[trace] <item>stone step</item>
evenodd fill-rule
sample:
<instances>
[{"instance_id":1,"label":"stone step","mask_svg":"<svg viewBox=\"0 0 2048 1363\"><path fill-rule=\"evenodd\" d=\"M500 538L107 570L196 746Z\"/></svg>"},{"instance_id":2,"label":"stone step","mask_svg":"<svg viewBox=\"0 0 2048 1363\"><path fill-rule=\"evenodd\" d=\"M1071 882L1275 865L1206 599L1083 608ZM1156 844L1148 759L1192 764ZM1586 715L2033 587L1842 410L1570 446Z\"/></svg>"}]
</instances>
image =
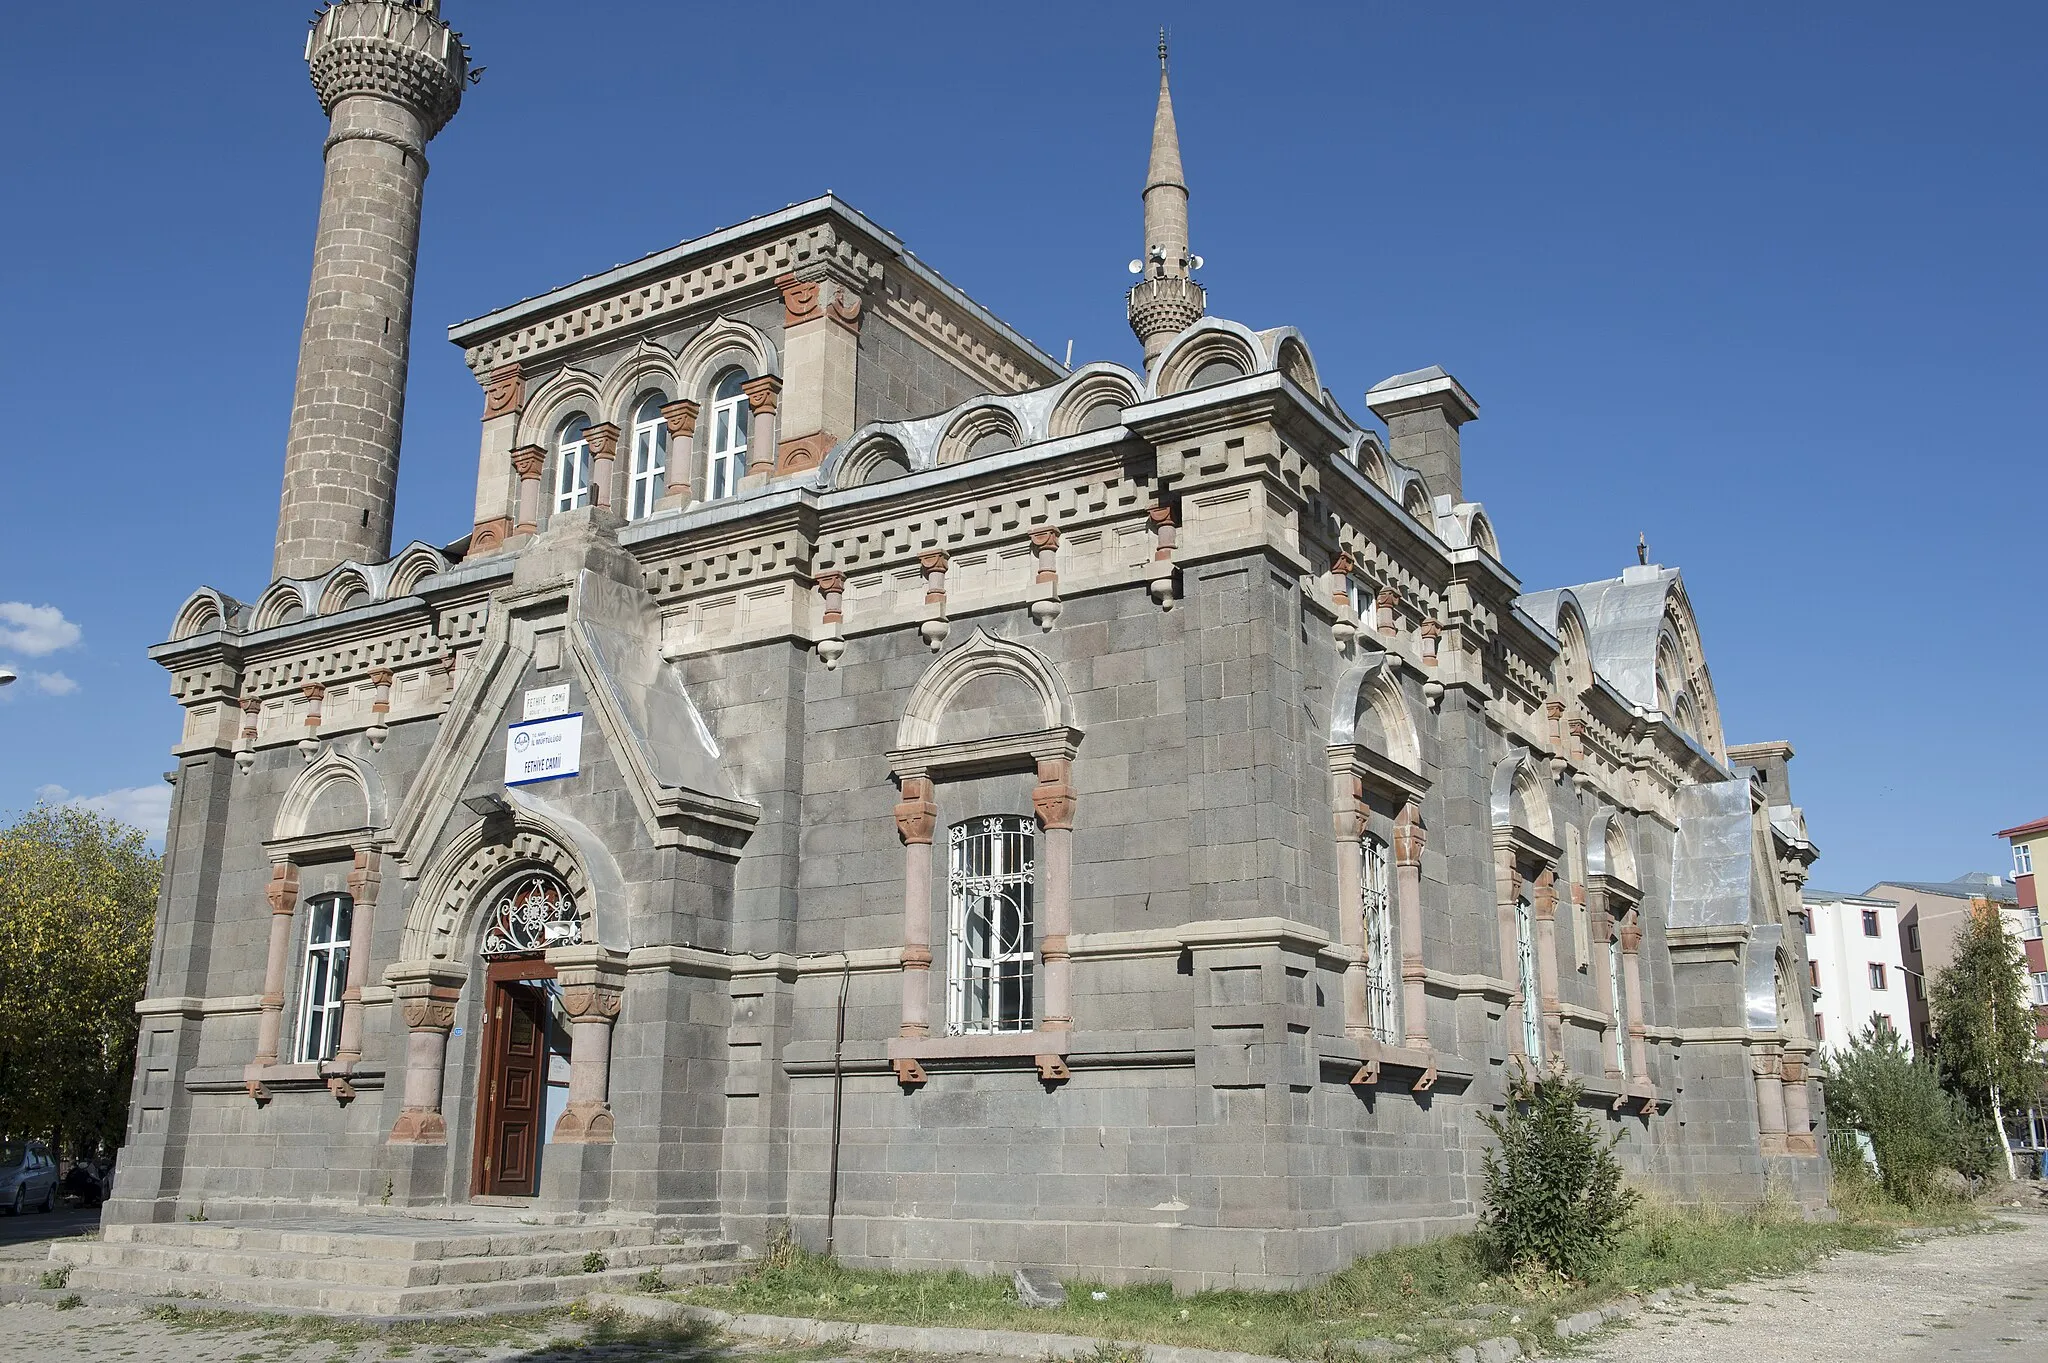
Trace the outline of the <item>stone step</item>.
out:
<instances>
[{"instance_id":1,"label":"stone step","mask_svg":"<svg viewBox=\"0 0 2048 1363\"><path fill-rule=\"evenodd\" d=\"M55 1265L45 1259L0 1259L0 1284L11 1285L39 1286L44 1273L49 1272Z\"/></svg>"},{"instance_id":2,"label":"stone step","mask_svg":"<svg viewBox=\"0 0 2048 1363\"><path fill-rule=\"evenodd\" d=\"M541 1249L529 1242L511 1244L491 1236L489 1247L502 1252L419 1259L351 1253L352 1245L315 1253L289 1249L224 1249L189 1245L78 1241L52 1246L51 1263L90 1269L109 1269L156 1273L166 1279L193 1275L222 1278L267 1278L397 1288L559 1277L582 1272L587 1249ZM737 1249L729 1243L668 1244L635 1243L594 1246L613 1268L637 1270L734 1259Z\"/></svg>"},{"instance_id":3,"label":"stone step","mask_svg":"<svg viewBox=\"0 0 2048 1363\"><path fill-rule=\"evenodd\" d=\"M366 1316L416 1316L504 1310L566 1304L595 1292L631 1290L651 1264L618 1264L616 1257L604 1272L575 1271L551 1275L423 1285L374 1285L358 1281L166 1271L155 1267L79 1264L73 1267L66 1287L78 1291L100 1291L151 1297L177 1296L259 1307ZM736 1257L659 1264L665 1281L673 1285L729 1281L745 1268Z\"/></svg>"},{"instance_id":4,"label":"stone step","mask_svg":"<svg viewBox=\"0 0 2048 1363\"><path fill-rule=\"evenodd\" d=\"M137 1223L109 1225L101 1242L213 1250L423 1260L554 1251L581 1253L624 1245L657 1243L659 1236L648 1227L593 1224L570 1226L535 1226L468 1222L418 1223L371 1231L358 1224L344 1228L318 1222L279 1221L271 1223Z\"/></svg>"}]
</instances>

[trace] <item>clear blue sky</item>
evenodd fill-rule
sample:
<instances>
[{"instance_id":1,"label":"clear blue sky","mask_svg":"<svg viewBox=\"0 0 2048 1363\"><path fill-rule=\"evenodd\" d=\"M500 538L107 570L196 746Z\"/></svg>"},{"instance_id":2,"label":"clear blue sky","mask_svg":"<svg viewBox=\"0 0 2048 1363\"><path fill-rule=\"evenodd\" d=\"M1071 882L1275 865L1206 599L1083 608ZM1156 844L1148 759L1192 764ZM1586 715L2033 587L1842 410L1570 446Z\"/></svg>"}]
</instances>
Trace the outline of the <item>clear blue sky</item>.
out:
<instances>
[{"instance_id":1,"label":"clear blue sky","mask_svg":"<svg viewBox=\"0 0 2048 1363\"><path fill-rule=\"evenodd\" d=\"M1485 412L1466 432L1466 488L1492 511L1509 564L1529 590L1613 575L1646 532L1656 558L1686 570L1731 741L1786 737L1829 887L2008 868L1996 828L2048 814L2041 718L2044 307L2042 130L2048 126L2048 10L2041 6L1502 4L708 5L447 0L487 74L432 149L397 537L447 542L468 530L480 397L444 325L830 187L903 237L918 254L1054 354L1133 360L1123 309L1154 88L1154 27L1172 25L1177 106L1212 310L1255 326L1298 325L1348 408L1382 376L1439 362L1465 382ZM0 658L25 674L0 700L0 814L51 788L141 811L158 795L178 715L145 652L200 583L252 600L265 586L325 132L299 57L310 3L106 3L14 6L0 63L0 185L0 401L8 415L1 492Z\"/></svg>"}]
</instances>

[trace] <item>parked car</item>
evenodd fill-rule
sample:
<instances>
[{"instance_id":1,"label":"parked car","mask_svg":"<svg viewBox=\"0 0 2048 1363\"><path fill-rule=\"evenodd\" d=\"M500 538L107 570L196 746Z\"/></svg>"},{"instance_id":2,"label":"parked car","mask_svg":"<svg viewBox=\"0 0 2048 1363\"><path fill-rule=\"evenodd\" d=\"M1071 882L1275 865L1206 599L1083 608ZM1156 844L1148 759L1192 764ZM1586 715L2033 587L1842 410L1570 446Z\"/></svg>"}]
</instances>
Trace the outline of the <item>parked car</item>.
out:
<instances>
[{"instance_id":1,"label":"parked car","mask_svg":"<svg viewBox=\"0 0 2048 1363\"><path fill-rule=\"evenodd\" d=\"M56 1162L41 1143L9 1140L0 1142L0 1207L20 1216L30 1210L49 1212L55 1209L59 1180Z\"/></svg>"}]
</instances>

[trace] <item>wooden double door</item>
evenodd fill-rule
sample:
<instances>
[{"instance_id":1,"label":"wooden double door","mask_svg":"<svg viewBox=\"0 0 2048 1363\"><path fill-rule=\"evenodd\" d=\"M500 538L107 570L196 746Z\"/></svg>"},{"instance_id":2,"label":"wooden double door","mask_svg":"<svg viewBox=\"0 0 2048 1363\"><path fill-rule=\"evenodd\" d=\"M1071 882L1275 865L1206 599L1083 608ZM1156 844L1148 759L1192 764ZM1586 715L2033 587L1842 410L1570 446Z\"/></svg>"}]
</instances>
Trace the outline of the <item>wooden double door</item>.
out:
<instances>
[{"instance_id":1,"label":"wooden double door","mask_svg":"<svg viewBox=\"0 0 2048 1363\"><path fill-rule=\"evenodd\" d=\"M541 1154L544 1142L550 1057L549 1036L552 970L542 959L491 961L486 976L486 1012L480 1051L478 1119L472 1195L529 1197L537 1195Z\"/></svg>"}]
</instances>

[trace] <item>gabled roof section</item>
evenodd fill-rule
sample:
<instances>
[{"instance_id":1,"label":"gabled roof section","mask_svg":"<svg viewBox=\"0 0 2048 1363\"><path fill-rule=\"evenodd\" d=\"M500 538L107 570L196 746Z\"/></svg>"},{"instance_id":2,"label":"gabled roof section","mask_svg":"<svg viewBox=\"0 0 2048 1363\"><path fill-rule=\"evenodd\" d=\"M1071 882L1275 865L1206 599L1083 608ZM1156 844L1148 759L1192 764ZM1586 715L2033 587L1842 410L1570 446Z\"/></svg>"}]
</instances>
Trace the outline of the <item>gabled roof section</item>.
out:
<instances>
[{"instance_id":1,"label":"gabled roof section","mask_svg":"<svg viewBox=\"0 0 2048 1363\"><path fill-rule=\"evenodd\" d=\"M1948 882L1917 882L1887 879L1872 887L1871 894L1883 887L1893 887L1924 895L1960 899L1985 898L1995 903L2017 903L2016 887L2001 876L1984 872L1970 872Z\"/></svg>"},{"instance_id":2,"label":"gabled roof section","mask_svg":"<svg viewBox=\"0 0 2048 1363\"><path fill-rule=\"evenodd\" d=\"M2048 818L2043 818L1999 831L1995 836L2001 838L2010 838L2048 832Z\"/></svg>"}]
</instances>

